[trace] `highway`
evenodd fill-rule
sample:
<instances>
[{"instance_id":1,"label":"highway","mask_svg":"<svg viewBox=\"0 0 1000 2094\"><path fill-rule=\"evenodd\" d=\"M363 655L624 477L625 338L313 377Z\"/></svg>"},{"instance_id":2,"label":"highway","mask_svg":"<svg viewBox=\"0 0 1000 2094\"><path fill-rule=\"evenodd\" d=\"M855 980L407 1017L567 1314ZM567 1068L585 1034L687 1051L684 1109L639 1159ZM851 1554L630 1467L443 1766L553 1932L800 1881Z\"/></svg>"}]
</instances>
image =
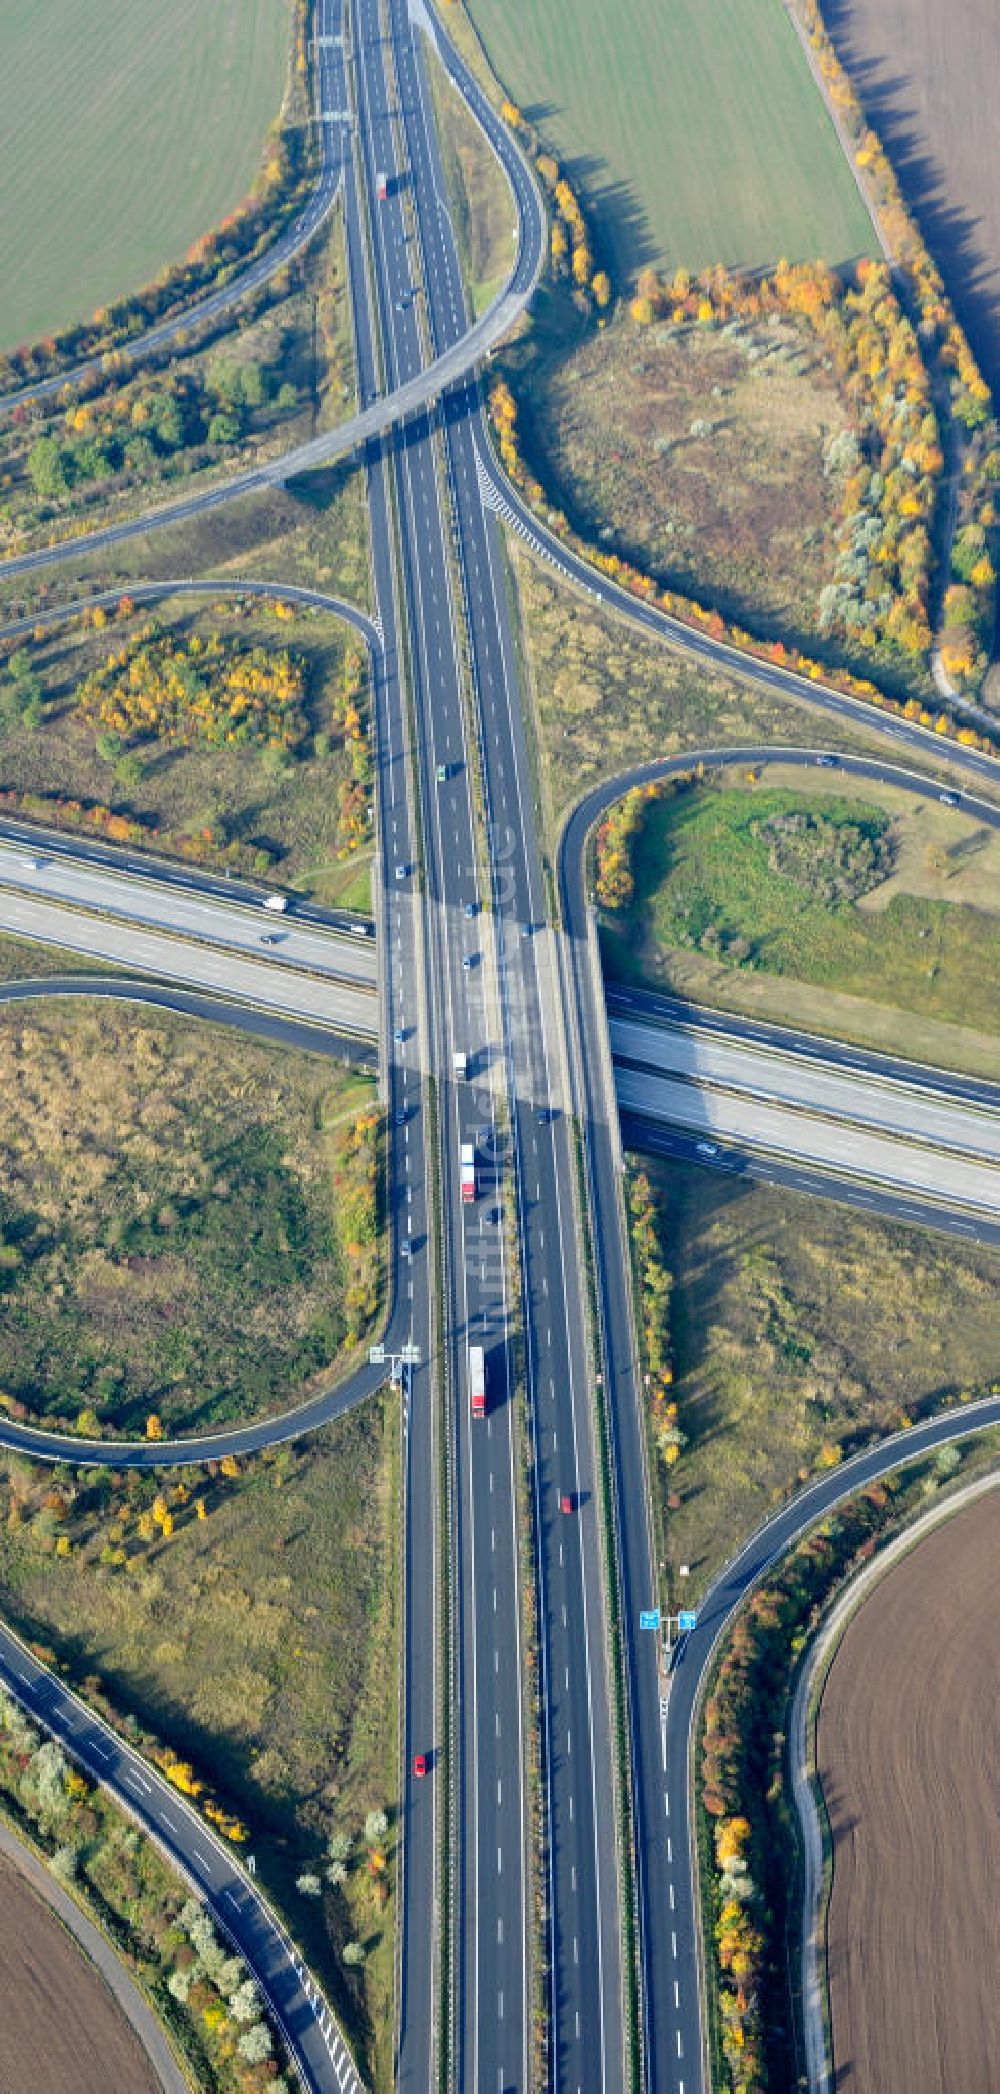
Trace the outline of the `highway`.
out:
<instances>
[{"instance_id":1,"label":"highway","mask_svg":"<svg viewBox=\"0 0 1000 2094\"><path fill-rule=\"evenodd\" d=\"M609 1020L638 1018L641 1023L677 1027L693 1037L704 1031L729 1041L738 1040L794 1057L797 1064L812 1061L831 1071L848 1071L856 1080L871 1076L875 1081L914 1086L928 1090L936 1097L1000 1109L1000 1082L942 1068L931 1062L912 1060L774 1022L695 1004L686 999L651 989L632 990L606 980L605 993Z\"/></svg>"},{"instance_id":2,"label":"highway","mask_svg":"<svg viewBox=\"0 0 1000 2094\"><path fill-rule=\"evenodd\" d=\"M616 1089L620 1110L635 1118L664 1121L696 1130L704 1142L724 1141L761 1150L843 1176L852 1175L956 1208L1000 1216L1000 1150L993 1132L993 1162L855 1127L845 1115L828 1118L801 1106L769 1105L752 1096L637 1069L617 1068Z\"/></svg>"},{"instance_id":3,"label":"highway","mask_svg":"<svg viewBox=\"0 0 1000 2094\"><path fill-rule=\"evenodd\" d=\"M352 101L376 264L368 281L360 194L341 119L326 126L340 156L358 361L359 415L281 461L117 527L0 564L0 579L78 557L363 446L378 613L371 634L378 757L380 1001L386 1042L393 1256L386 1347L413 1346L414 1365L404 1368L406 1571L398 2084L522 2088L535 2070L526 1739L535 1715L523 1681L517 1325L521 1314L540 1667L544 1970L549 2048L540 2072L557 2089L622 2086L626 2044L612 1709L605 1623L609 1599L618 1617L627 1671L630 1817L642 1982L638 2033L645 2085L690 2094L702 2086L701 1972L689 1821L690 1729L715 1634L766 1562L780 1519L723 1574L666 1688L638 1615L657 1595L621 1195L618 1115L584 873L587 830L622 782L589 795L567 826L559 861L560 932L551 935L500 554L500 520L509 519L583 589L685 651L844 721L865 723L973 779L997 779L993 761L702 637L610 585L529 517L494 462L470 369L528 300L544 253L544 221L531 176L447 43L434 32L452 76L491 133L516 186L522 239L507 292L469 329L426 94L422 50L404 0L358 0L353 74L337 106ZM346 990L286 966L120 921L113 935L142 942L123 962L256 1004L265 978L268 1024L317 1020L297 998L323 997L321 1024L343 1028ZM288 1944L255 1935L249 1914L253 1967L295 2026L309 2086L340 2084L307 1979ZM254 1446L310 1428L379 1384L377 1364L289 1417L202 1440L116 1450L116 1462L150 1466ZM582 1128L602 1357L591 1362L573 1147L573 1121ZM106 1459L107 1443L60 1442L3 1422L0 1443L76 1463ZM609 1434L613 1559L602 1562L595 1370ZM439 1643L438 1477L449 1476L446 1583L452 1638L447 1676ZM488 1348L489 1415L484 1427L469 1420L466 1351L473 1336ZM878 1474L936 1430L943 1439L973 1428L966 1410L868 1457ZM21 935L51 937L55 903L8 890L5 909L23 911ZM845 1467L783 1516L789 1537L844 1489ZM458 1151L470 1137L478 1143L481 1191L470 1212L458 1196ZM439 1331L431 1190L439 1156L445 1326ZM875 760L844 759L845 773L913 782L913 775ZM454 1875L450 1928L442 1932L440 1858L447 1852ZM962 804L997 826L1000 809L967 791ZM699 761L695 751L637 775L666 776ZM138 1788L135 1807L154 1828L160 1798ZM455 1049L471 1054L471 1084L451 1080ZM431 1779L410 1777L414 1750L428 1752ZM457 663L467 649L473 691L467 707ZM106 1778L128 1796L127 1769L112 1759ZM196 1833L183 1822L177 1840L189 1867ZM390 176L385 204L374 202L376 169ZM384 450L374 440L408 417L406 429ZM439 2014L435 1995L440 1956L448 1978ZM748 765L774 751L725 751Z\"/></svg>"},{"instance_id":4,"label":"highway","mask_svg":"<svg viewBox=\"0 0 1000 2094\"><path fill-rule=\"evenodd\" d=\"M616 1428L622 1624L627 1659L647 2085L672 2094L700 2094L706 2083L703 2020L703 1984L696 1871L690 1844L690 1730L715 1639L699 1639L684 1660L685 1698L666 1697L655 1637L641 1633L640 1613L661 1600L647 1515L644 1422L629 1308L631 1279L620 1193L619 1132L587 878L587 840L594 826L625 786L684 773L694 765L755 767L770 760L807 767L817 762L817 751L746 746L687 751L682 758L652 763L586 794L563 831L558 864L559 896L578 1026L583 1040L585 1089L578 1107L585 1132L610 1415ZM900 766L865 758L837 756L845 777L882 779L926 793L935 786ZM862 1196L875 1210L911 1220L916 1201L865 1187ZM739 1559L728 1594L730 1619L760 1553L750 1547ZM766 1169L777 1182L810 1182L801 1165L772 1161ZM964 793L962 802L993 827L1000 823L1000 811L992 803ZM664 1147L677 1154L678 1134L664 1128ZM631 1138L644 1139L644 1127L628 1128ZM892 1467L891 1449L881 1466Z\"/></svg>"},{"instance_id":5,"label":"highway","mask_svg":"<svg viewBox=\"0 0 1000 2094\"><path fill-rule=\"evenodd\" d=\"M1000 1245L1000 1221L988 1213L944 1206L938 1200L909 1196L896 1186L883 1187L865 1178L850 1176L841 1171L812 1168L797 1159L790 1161L740 1143L719 1144L715 1155L709 1159L698 1149L699 1135L668 1124L623 1113L619 1116L623 1148L688 1163L733 1178L770 1185L816 1198L829 1198L897 1224L917 1226L985 1244Z\"/></svg>"},{"instance_id":6,"label":"highway","mask_svg":"<svg viewBox=\"0 0 1000 2094\"><path fill-rule=\"evenodd\" d=\"M685 1114L688 1125L713 1126L712 1093L722 1090L759 1103L772 1101L789 1110L851 1123L854 1128L875 1130L938 1149L1000 1162L1000 1086L992 1087L992 1098L981 1096L988 1086L975 1084L979 1097L970 1099L936 1089L930 1072L910 1064L906 1075L876 1072L877 1057L867 1057L864 1065L850 1072L842 1059L826 1064L816 1050L823 1044L814 1040L812 1054L801 1055L798 1043L757 1045L730 1035L723 1024L712 1027L705 1012L702 1024L690 1031L682 1024L645 1021L642 998L633 998L634 1017L612 1016L609 1029L612 1053L622 1075L658 1072L676 1076L691 1089L708 1092L703 1115Z\"/></svg>"},{"instance_id":7,"label":"highway","mask_svg":"<svg viewBox=\"0 0 1000 2094\"><path fill-rule=\"evenodd\" d=\"M9 934L117 965L134 974L150 974L345 1033L373 1038L378 1032L378 1005L372 989L273 963L264 952L254 958L192 939L144 929L105 915L96 915L0 888L0 927Z\"/></svg>"},{"instance_id":8,"label":"highway","mask_svg":"<svg viewBox=\"0 0 1000 2094\"><path fill-rule=\"evenodd\" d=\"M368 444L411 416L418 416L467 375L511 329L529 303L546 256L546 215L532 172L476 82L441 31L427 16L423 25L435 36L440 58L492 143L511 184L517 231L516 253L505 284L491 305L473 323L463 322L449 325L446 347L427 364L416 358L412 375L398 378L385 394L372 387L357 413L338 425L262 466L237 473L188 496L154 506L139 515L0 562L0 581L110 548L161 525L182 523L225 503L364 450ZM329 160L327 179L337 185L350 150L349 127L338 115L347 102L340 45L333 41L322 46L324 103L335 113L323 126L325 158ZM342 23L340 0L325 0L329 37L338 37ZM395 25L398 49L412 48L412 32ZM437 195L427 200L430 209L445 211L443 183ZM445 294L431 285L429 292L439 303ZM41 388L31 387L20 398L37 397Z\"/></svg>"},{"instance_id":9,"label":"highway","mask_svg":"<svg viewBox=\"0 0 1000 2094\"><path fill-rule=\"evenodd\" d=\"M145 979L82 974L51 976L0 982L0 1006L56 998L109 1001L148 1006L226 1027L300 1051L324 1054L378 1075L379 1055L377 1044L255 1008L242 1007L221 997Z\"/></svg>"},{"instance_id":10,"label":"highway","mask_svg":"<svg viewBox=\"0 0 1000 2094\"><path fill-rule=\"evenodd\" d=\"M500 1031L489 1052L503 1072L510 1130L506 1175L518 1227L520 1290L526 1329L527 1421L531 1442L542 1696L543 1833L547 1882L548 2058L541 2070L554 2087L621 2084L624 2037L613 1777L612 1740L584 1280L576 1226L571 1129L558 1104L564 1095L566 1046L545 921L545 898L514 654L494 519L484 506L476 464L476 436L481 427L478 393L472 388L447 400L443 414L443 454L454 535L455 592L471 658L475 737L485 805ZM465 326L463 293L423 71L423 53L402 0L392 0L389 16L433 353ZM466 1969L458 2003L459 2085L525 2084L526 2071L512 2078L515 2036L502 2030L511 2009L498 1977L498 1938L483 1906L488 1887L505 1948L508 1938L490 1841L496 1808L480 1742L467 1766L467 1796L479 1781L474 1838L487 1863L465 1893L476 1898L478 1968ZM499 1484L493 1440L500 1422L491 1416L485 1444L465 1412L461 1422L470 1446L470 1569L483 1593L475 1553L492 1569L493 1515ZM484 1695L482 1656L496 1636L488 1622L475 1655L479 1711L474 1744L497 1729ZM426 537L419 537L420 581L432 664L437 636ZM437 680L428 722L441 758L449 711ZM404 255L386 252L391 287L406 300ZM438 787L438 822L447 834L460 810ZM518 1712L509 1694L493 1712L505 1736ZM561 1494L573 1505L570 1519L558 1510ZM496 2033L487 2018L495 2001Z\"/></svg>"},{"instance_id":11,"label":"highway","mask_svg":"<svg viewBox=\"0 0 1000 2094\"><path fill-rule=\"evenodd\" d=\"M43 912L72 908L219 949L258 960L264 955L286 967L375 990L376 958L372 942L300 920L292 904L285 915L214 895L206 896L174 881L155 878L152 867L124 874L109 864L95 865L65 853L24 853L0 837L0 927L7 927L7 912L22 901Z\"/></svg>"},{"instance_id":12,"label":"highway","mask_svg":"<svg viewBox=\"0 0 1000 2094\"><path fill-rule=\"evenodd\" d=\"M448 1513L449 1655L444 1687L449 1753L434 1758L434 1786L405 1778L407 1822L398 2085L420 2091L431 2082L437 1993L441 2018L436 2068L448 2085L525 2084L528 2030L525 1862L526 1814L513 1395L508 1348L512 1306L505 1231L489 1221L484 1185L493 1183L497 1096L491 1071L492 937L481 890L471 778L437 464L428 425L418 420L387 461L398 539L401 610L408 637L416 786L421 811L426 993L431 1062L437 1081L443 1300L440 1364ZM358 147L369 205L374 267L373 292L389 385L404 384L422 368L423 350L413 283L412 205L396 105L393 59L377 5L358 5L355 16ZM427 1933L427 1902L420 1891L422 1820L436 1798L446 1830L450 1925L444 1937ZM410 1680L434 1631L431 1592L415 1594L407 1645L406 1765L426 1741L416 1730ZM469 1420L469 1343L483 1345L490 1406L485 1426ZM485 1196L466 1208L459 1191L461 1144L474 1142ZM393 542L374 512L373 562L380 605L388 592ZM464 1051L482 1080L479 1092L451 1079L454 1053ZM473 1516L473 1490L483 1467L489 1470L488 1522ZM386 201L375 201L377 172L387 177ZM446 793L438 785L439 763L449 770ZM413 1514L427 1526L427 1503ZM407 1552L417 1569L420 1543Z\"/></svg>"}]
</instances>

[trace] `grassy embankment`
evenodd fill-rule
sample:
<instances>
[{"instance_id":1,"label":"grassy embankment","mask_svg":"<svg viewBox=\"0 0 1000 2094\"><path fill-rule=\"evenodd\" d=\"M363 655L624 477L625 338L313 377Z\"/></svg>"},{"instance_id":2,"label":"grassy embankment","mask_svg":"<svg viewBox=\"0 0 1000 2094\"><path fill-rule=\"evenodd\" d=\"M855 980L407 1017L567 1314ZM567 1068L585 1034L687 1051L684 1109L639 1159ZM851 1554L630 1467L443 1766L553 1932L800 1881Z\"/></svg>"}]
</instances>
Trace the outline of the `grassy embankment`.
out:
<instances>
[{"instance_id":1,"label":"grassy embankment","mask_svg":"<svg viewBox=\"0 0 1000 2094\"><path fill-rule=\"evenodd\" d=\"M725 785L675 789L650 802L632 849L635 896L609 917L604 934L605 965L614 978L666 987L686 996L953 1067L1000 1076L1000 919L996 899L1000 847L994 834L963 811L867 783L853 791L832 773L782 783L768 770L756 784L729 774ZM882 865L859 871L853 897L851 863L874 837L888 854Z\"/></svg>"},{"instance_id":2,"label":"grassy embankment","mask_svg":"<svg viewBox=\"0 0 1000 2094\"><path fill-rule=\"evenodd\" d=\"M645 264L697 267L719 260L751 266L824 254L834 263L873 251L871 226L785 9L761 9L748 0L708 0L700 7L661 11L627 0L610 12L588 0L582 8L568 0L530 0L515 12L497 0L471 0L470 12L505 88L537 124L599 222L601 245L623 277Z\"/></svg>"},{"instance_id":3,"label":"grassy embankment","mask_svg":"<svg viewBox=\"0 0 1000 2094\"><path fill-rule=\"evenodd\" d=\"M4 10L0 39L0 190L9 201L0 238L0 346L13 346L81 318L153 277L240 202L257 172L266 128L280 110L288 66L289 18L286 9L257 0L222 0L209 10L189 0L150 16L102 0L18 0Z\"/></svg>"},{"instance_id":4,"label":"grassy embankment","mask_svg":"<svg viewBox=\"0 0 1000 2094\"><path fill-rule=\"evenodd\" d=\"M0 1138L3 1162L0 1381L8 1411L112 1432L189 1430L286 1408L352 1356L377 1313L381 1260L376 1109L371 1082L321 1060L147 1010L75 1003L10 1007L0 1012L0 1047L6 1096L17 1101Z\"/></svg>"},{"instance_id":5,"label":"grassy embankment","mask_svg":"<svg viewBox=\"0 0 1000 2094\"><path fill-rule=\"evenodd\" d=\"M42 1470L16 1457L0 1456L0 1612L63 1664L75 1685L144 1744L151 1736L176 1750L245 1826L260 1878L327 1987L379 2091L391 2087L395 1830L398 1783L395 1679L398 1672L397 1568L398 1410L385 1396L302 1443L254 1460L237 1473L197 1470L141 1477L133 1472ZM390 1820L385 1833L364 1826L369 1813L382 1810ZM169 1530L150 1509L159 1495L171 1506Z\"/></svg>"},{"instance_id":6,"label":"grassy embankment","mask_svg":"<svg viewBox=\"0 0 1000 2094\"><path fill-rule=\"evenodd\" d=\"M69 975L119 976L123 971L111 963L98 960L91 961L86 957L0 932L0 983Z\"/></svg>"},{"instance_id":7,"label":"grassy embankment","mask_svg":"<svg viewBox=\"0 0 1000 2094\"><path fill-rule=\"evenodd\" d=\"M513 533L507 540L523 634L523 655L539 761L539 788L546 830L553 841L566 814L585 791L640 764L693 749L710 749L749 741L886 752L876 721L851 726L825 718L807 704L778 698L726 671L708 669L584 598L535 561ZM947 758L943 747L935 771Z\"/></svg>"},{"instance_id":8,"label":"grassy embankment","mask_svg":"<svg viewBox=\"0 0 1000 2094\"><path fill-rule=\"evenodd\" d=\"M671 1595L677 1602L679 1564L690 1564L693 1600L751 1529L800 1481L860 1443L965 1392L981 1393L1000 1377L1000 1347L995 1312L1000 1259L995 1251L888 1223L838 1204L761 1186L733 1185L693 1166L655 1164L639 1162L653 1190L660 1261L671 1279L664 1298L644 1297L672 1363L679 1454L668 1461L655 1454L651 1466Z\"/></svg>"}]
</instances>

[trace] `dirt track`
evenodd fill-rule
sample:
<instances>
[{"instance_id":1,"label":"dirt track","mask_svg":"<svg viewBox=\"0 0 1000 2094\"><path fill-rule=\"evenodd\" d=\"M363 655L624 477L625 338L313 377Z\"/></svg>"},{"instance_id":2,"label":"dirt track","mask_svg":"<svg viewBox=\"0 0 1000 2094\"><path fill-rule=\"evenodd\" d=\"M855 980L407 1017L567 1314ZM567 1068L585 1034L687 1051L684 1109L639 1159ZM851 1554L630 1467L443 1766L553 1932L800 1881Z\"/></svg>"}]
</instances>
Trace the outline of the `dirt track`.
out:
<instances>
[{"instance_id":1,"label":"dirt track","mask_svg":"<svg viewBox=\"0 0 1000 2094\"><path fill-rule=\"evenodd\" d=\"M0 1858L0 1970L4 1976L0 2001L0 2094L158 2094L159 2082L152 2074L139 2043L102 1980L56 1918L45 1907L14 1867Z\"/></svg>"},{"instance_id":2,"label":"dirt track","mask_svg":"<svg viewBox=\"0 0 1000 2094\"><path fill-rule=\"evenodd\" d=\"M1000 154L997 149L996 108L1000 82L1000 8L995 0L823 0L823 11L840 53L888 150L909 202L916 210L926 238L944 274L950 294L995 394L1000 394Z\"/></svg>"},{"instance_id":3,"label":"dirt track","mask_svg":"<svg viewBox=\"0 0 1000 2094\"><path fill-rule=\"evenodd\" d=\"M1000 1539L1000 1504L995 1493L944 1524L883 1579L847 1630L830 1671L820 1707L816 1755L834 1835L834 1880L828 1919L828 1955L836 2094L983 2094L1000 2084L1000 1991L996 1982L1000 1937L1000 1761L996 1718L1000 1700L1000 1618L996 1603L996 1571Z\"/></svg>"}]
</instances>

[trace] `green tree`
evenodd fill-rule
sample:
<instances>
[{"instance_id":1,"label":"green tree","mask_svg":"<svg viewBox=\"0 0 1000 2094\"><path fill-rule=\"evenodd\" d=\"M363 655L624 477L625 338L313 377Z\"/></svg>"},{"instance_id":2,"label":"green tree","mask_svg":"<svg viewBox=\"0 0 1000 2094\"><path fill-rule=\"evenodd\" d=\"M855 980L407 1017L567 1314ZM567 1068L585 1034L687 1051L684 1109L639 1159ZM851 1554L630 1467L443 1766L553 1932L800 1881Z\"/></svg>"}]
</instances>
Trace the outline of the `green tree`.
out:
<instances>
[{"instance_id":1,"label":"green tree","mask_svg":"<svg viewBox=\"0 0 1000 2094\"><path fill-rule=\"evenodd\" d=\"M53 437L41 437L33 445L28 458L28 471L35 491L40 499L57 500L68 492L69 483L66 467L66 457L58 441Z\"/></svg>"}]
</instances>

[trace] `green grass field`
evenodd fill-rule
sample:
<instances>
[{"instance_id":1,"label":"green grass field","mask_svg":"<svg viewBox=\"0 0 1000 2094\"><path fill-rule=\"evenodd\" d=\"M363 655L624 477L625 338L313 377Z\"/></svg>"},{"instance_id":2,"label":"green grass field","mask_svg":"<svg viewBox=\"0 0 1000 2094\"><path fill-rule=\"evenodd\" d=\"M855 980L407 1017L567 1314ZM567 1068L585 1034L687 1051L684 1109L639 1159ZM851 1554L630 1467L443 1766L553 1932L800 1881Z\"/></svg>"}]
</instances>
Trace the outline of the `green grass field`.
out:
<instances>
[{"instance_id":1,"label":"green grass field","mask_svg":"<svg viewBox=\"0 0 1000 2094\"><path fill-rule=\"evenodd\" d=\"M627 0L610 9L588 0L468 0L470 11L499 77L565 164L597 214L600 243L623 273L645 264L698 267L719 260L746 266L821 255L834 265L873 249L872 228L781 0L675 0L671 7Z\"/></svg>"},{"instance_id":2,"label":"green grass field","mask_svg":"<svg viewBox=\"0 0 1000 2094\"><path fill-rule=\"evenodd\" d=\"M668 793L651 805L633 850L634 901L604 928L605 967L618 978L649 981L714 1003L716 982L730 987L720 1002L818 1030L860 1036L844 1019L842 999L877 1000L877 1008L898 1014L893 1033L872 1042L933 1061L942 1024L954 1031L952 1066L966 1066L964 1030L973 1027L986 1040L1000 1032L1000 919L985 894L977 862L984 832L931 800L902 802L865 783L864 799L836 790L734 785ZM894 861L855 898L828 895L829 860L809 850L776 860L770 824L794 814L811 817L821 838L846 830L890 837Z\"/></svg>"},{"instance_id":3,"label":"green grass field","mask_svg":"<svg viewBox=\"0 0 1000 2094\"><path fill-rule=\"evenodd\" d=\"M283 0L172 0L168 7L141 0L126 8L119 0L6 0L0 14L0 294L0 347L41 337L146 283L240 201L257 172L265 130L282 105L290 38L290 14Z\"/></svg>"}]
</instances>

